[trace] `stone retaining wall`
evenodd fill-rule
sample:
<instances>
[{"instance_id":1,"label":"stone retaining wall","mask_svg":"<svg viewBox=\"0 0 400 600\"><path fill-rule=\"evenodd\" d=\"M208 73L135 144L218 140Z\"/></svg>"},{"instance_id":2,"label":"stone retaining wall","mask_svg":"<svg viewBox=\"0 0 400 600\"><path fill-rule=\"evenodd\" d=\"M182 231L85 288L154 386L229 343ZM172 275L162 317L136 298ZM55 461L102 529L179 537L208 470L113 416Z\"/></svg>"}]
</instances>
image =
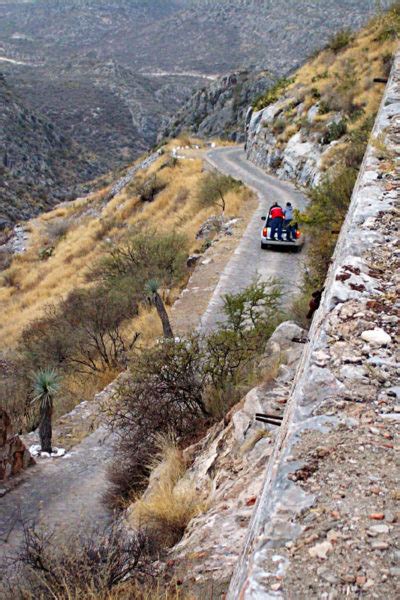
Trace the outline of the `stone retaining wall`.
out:
<instances>
[{"instance_id":1,"label":"stone retaining wall","mask_svg":"<svg viewBox=\"0 0 400 600\"><path fill-rule=\"evenodd\" d=\"M362 592L368 597L395 597L395 589L391 577L395 575L392 525L397 519L393 503L400 494L393 487L393 441L398 424L400 387L398 376L399 301L400 285L399 197L400 183L396 166L400 145L400 53L398 53L372 134L379 142L368 147L345 222L340 235L320 307L314 318L307 346L293 386L284 421L266 472L264 486L255 509L242 555L230 584L228 599L289 598L327 598L357 597Z\"/></svg>"}]
</instances>

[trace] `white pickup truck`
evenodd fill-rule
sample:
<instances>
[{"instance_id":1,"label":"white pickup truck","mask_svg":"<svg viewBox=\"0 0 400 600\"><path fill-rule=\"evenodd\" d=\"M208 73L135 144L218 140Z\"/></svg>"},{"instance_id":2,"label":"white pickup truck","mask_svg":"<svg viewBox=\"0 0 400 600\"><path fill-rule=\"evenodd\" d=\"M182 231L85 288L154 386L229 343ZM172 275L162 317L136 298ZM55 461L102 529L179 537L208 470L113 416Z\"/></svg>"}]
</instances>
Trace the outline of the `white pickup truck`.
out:
<instances>
[{"instance_id":1,"label":"white pickup truck","mask_svg":"<svg viewBox=\"0 0 400 600\"><path fill-rule=\"evenodd\" d=\"M271 239L271 219L269 215L267 216L262 216L261 220L265 222L261 232L261 248L266 249L275 247L280 248L285 247L291 249L295 252L301 251L305 241L304 235L302 233L299 229L297 223L292 226L294 235L292 233L293 241L287 241L287 234L284 227L282 231L282 240L275 239Z\"/></svg>"}]
</instances>

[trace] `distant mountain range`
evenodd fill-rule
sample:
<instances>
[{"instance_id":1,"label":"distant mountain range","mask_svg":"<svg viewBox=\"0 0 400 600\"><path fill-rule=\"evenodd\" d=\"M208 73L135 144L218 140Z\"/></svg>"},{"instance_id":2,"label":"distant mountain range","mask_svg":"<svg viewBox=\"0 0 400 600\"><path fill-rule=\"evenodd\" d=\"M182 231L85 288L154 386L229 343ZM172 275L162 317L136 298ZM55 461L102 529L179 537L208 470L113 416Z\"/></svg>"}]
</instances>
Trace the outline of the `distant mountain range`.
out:
<instances>
[{"instance_id":1,"label":"distant mountain range","mask_svg":"<svg viewBox=\"0 0 400 600\"><path fill-rule=\"evenodd\" d=\"M231 106L224 103L225 117L216 116L216 133L233 132L235 119L241 118L243 106L236 112L238 102L247 103L253 91L252 72L256 74L255 92L261 84L260 73L268 73L265 85L275 77L286 74L301 63L315 50L325 43L334 31L347 26L356 28L370 16L375 6L374 0L198 0L0 0L0 68L26 108L51 122L65 139L71 139L80 149L76 156L91 156L94 172L106 172L129 162L155 143L160 129L174 131L172 124L182 105L190 112L199 94L203 94L212 80L243 69L247 71L245 89L233 91L235 112L230 120L225 118ZM203 103L202 112L195 117L183 113L178 119L183 125L197 123L205 134L209 129ZM90 173L84 168L81 174L85 177Z\"/></svg>"}]
</instances>

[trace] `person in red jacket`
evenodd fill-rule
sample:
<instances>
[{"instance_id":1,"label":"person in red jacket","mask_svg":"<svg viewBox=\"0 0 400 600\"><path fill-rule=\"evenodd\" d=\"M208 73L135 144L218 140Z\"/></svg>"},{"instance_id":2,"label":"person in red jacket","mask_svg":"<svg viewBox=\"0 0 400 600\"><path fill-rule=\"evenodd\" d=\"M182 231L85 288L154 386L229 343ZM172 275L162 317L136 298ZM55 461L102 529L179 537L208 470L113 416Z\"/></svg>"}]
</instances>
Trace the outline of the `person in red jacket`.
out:
<instances>
[{"instance_id":1,"label":"person in red jacket","mask_svg":"<svg viewBox=\"0 0 400 600\"><path fill-rule=\"evenodd\" d=\"M276 241L275 234L277 232L279 241L283 241L282 235L282 231L284 218L284 214L282 209L276 201L272 206L270 210L270 214L269 214L271 221L270 220L271 231L270 235L272 240Z\"/></svg>"}]
</instances>

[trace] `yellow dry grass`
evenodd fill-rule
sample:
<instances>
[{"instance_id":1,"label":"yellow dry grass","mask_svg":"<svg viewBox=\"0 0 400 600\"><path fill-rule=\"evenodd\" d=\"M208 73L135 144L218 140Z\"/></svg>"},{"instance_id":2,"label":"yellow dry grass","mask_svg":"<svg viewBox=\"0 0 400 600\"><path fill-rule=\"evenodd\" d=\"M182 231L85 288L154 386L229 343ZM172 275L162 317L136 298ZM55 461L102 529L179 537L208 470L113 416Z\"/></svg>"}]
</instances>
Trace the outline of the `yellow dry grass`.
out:
<instances>
[{"instance_id":1,"label":"yellow dry grass","mask_svg":"<svg viewBox=\"0 0 400 600\"><path fill-rule=\"evenodd\" d=\"M142 497L135 500L129 511L129 522L135 527L143 527L157 536L161 544L168 546L177 542L191 519L202 512L207 508L207 500L196 488L195 482L187 473L187 466L182 452L170 438L160 438L159 443L160 451L158 456L152 465L152 473L148 489Z\"/></svg>"},{"instance_id":2,"label":"yellow dry grass","mask_svg":"<svg viewBox=\"0 0 400 600\"><path fill-rule=\"evenodd\" d=\"M41 316L45 305L65 297L75 288L89 286L88 277L91 268L108 250L113 243L123 242L131 227L153 227L161 231L176 230L187 235L192 251L198 247L195 235L201 224L212 214L216 212L214 208L199 209L197 202L197 189L202 176L203 164L202 159L179 160L175 167L167 165L169 158L169 150L180 141L172 141L166 147L166 152L147 171L138 175L143 179L156 173L158 179L167 185L152 203L142 203L135 194L134 186L129 186L106 204L102 203L107 188L70 203L65 203L51 211L29 222L29 246L25 254L14 257L9 269L0 276L0 303L2 307L2 317L0 325L0 347L5 349L15 346L22 331L31 321ZM127 325L130 331L142 331L142 339L153 339L159 335L158 325L153 312L143 311L139 318ZM227 216L235 215L246 198L246 191L242 190L237 193L231 192L227 197ZM48 224L67 223L68 227L66 234L55 241L49 239ZM50 258L40 260L40 253L49 246L55 246ZM171 292L171 300L176 294L176 290Z\"/></svg>"},{"instance_id":3,"label":"yellow dry grass","mask_svg":"<svg viewBox=\"0 0 400 600\"><path fill-rule=\"evenodd\" d=\"M384 25L384 19L391 18L382 16L373 20L355 36L349 45L336 54L329 48L323 51L297 71L294 83L288 88L289 92L301 93L306 107L314 103L312 96L315 91L319 92L323 98L328 91L336 88L340 80L345 76L346 70L351 69L354 82L352 88L355 103L363 107L366 115L375 114L379 106L382 97L383 85L372 82L374 78L385 76L385 63L390 55L394 54L398 46L398 39L392 36L382 40L380 34ZM349 123L349 129L358 125Z\"/></svg>"}]
</instances>

